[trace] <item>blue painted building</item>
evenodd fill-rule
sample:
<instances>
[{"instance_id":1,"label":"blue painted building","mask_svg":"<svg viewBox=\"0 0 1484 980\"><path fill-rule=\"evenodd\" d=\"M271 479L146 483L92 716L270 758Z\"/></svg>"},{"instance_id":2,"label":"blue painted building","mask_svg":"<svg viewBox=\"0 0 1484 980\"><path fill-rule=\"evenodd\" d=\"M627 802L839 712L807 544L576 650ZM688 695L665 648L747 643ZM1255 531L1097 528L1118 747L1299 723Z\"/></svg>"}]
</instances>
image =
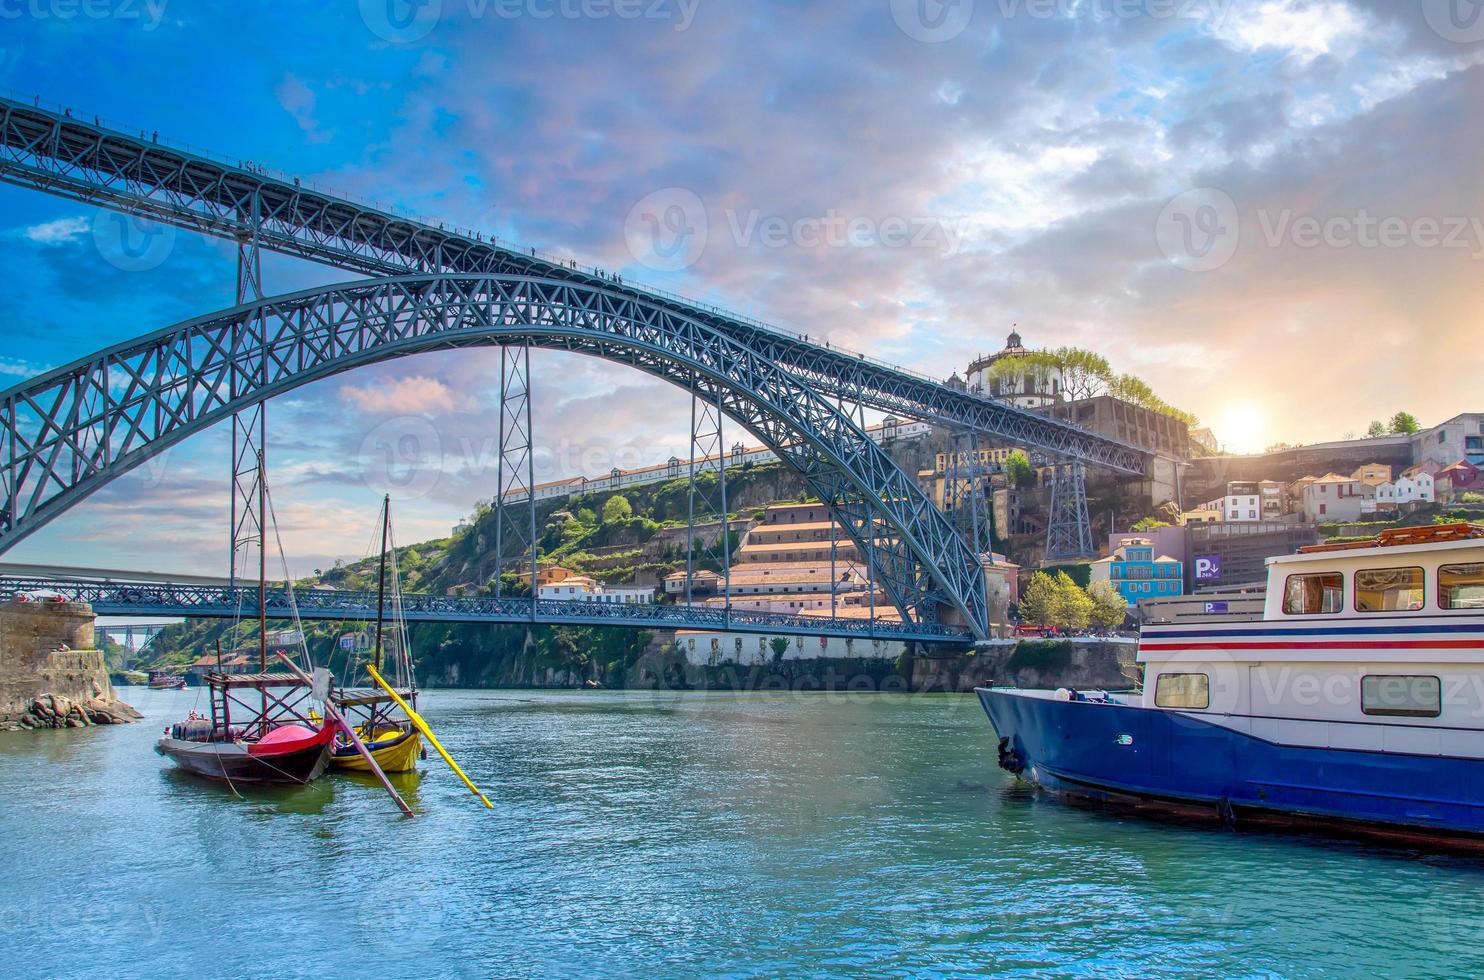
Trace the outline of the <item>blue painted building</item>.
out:
<instances>
[{"instance_id":1,"label":"blue painted building","mask_svg":"<svg viewBox=\"0 0 1484 980\"><path fill-rule=\"evenodd\" d=\"M1184 594L1183 562L1167 555L1156 556L1153 542L1146 538L1132 538L1117 547L1109 557L1091 564L1091 582L1107 581L1133 606L1143 599L1176 597Z\"/></svg>"}]
</instances>

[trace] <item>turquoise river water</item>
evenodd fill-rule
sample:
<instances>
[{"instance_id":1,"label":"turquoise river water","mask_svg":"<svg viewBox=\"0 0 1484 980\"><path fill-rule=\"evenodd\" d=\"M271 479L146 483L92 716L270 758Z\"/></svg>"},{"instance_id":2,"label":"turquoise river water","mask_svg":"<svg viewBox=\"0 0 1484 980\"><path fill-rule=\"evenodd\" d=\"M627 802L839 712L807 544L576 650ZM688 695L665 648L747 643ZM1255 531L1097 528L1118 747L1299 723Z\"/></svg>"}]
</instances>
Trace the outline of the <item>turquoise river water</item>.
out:
<instances>
[{"instance_id":1,"label":"turquoise river water","mask_svg":"<svg viewBox=\"0 0 1484 980\"><path fill-rule=\"evenodd\" d=\"M148 718L135 726L0 736L0 971L9 976L1045 976L1463 976L1484 974L1484 863L1325 840L1184 828L1060 804L1017 785L994 766L994 736L972 696L428 692L423 703L440 734L496 805L485 811L435 759L399 782L419 818L404 821L371 782L335 776L298 790L248 792L246 800L175 772L151 748L161 726L202 703L196 692L124 690Z\"/></svg>"}]
</instances>

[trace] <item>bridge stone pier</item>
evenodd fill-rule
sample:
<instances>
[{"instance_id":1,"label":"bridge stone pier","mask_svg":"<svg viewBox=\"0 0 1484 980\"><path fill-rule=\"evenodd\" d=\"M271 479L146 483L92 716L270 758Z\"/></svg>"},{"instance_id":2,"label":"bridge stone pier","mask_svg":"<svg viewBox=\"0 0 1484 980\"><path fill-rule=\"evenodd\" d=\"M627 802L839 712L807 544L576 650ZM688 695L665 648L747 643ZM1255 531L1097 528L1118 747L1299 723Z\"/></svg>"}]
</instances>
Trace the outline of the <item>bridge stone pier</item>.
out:
<instances>
[{"instance_id":1,"label":"bridge stone pier","mask_svg":"<svg viewBox=\"0 0 1484 980\"><path fill-rule=\"evenodd\" d=\"M68 602L25 602L12 600L0 603L0 722L13 722L28 713L36 699L50 694L77 705L112 705L118 700L109 679L102 651L95 648L95 617L88 603Z\"/></svg>"}]
</instances>

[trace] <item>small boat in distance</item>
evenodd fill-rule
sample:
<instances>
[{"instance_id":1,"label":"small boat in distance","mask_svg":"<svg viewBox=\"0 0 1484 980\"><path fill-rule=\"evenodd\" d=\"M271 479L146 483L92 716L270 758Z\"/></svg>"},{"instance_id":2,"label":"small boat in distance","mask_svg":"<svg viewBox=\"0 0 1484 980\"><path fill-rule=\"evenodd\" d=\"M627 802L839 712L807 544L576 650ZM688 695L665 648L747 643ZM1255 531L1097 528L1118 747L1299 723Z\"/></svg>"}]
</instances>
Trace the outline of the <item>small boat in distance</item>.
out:
<instances>
[{"instance_id":1,"label":"small boat in distance","mask_svg":"<svg viewBox=\"0 0 1484 980\"><path fill-rule=\"evenodd\" d=\"M187 686L186 678L182 675L171 671L153 670L148 673L147 687L152 690L181 690Z\"/></svg>"},{"instance_id":2,"label":"small boat in distance","mask_svg":"<svg viewBox=\"0 0 1484 980\"><path fill-rule=\"evenodd\" d=\"M1296 555L1271 558L1262 618L1213 616L1143 626L1137 659L1145 669L1141 695L981 688L976 692L999 737L1000 767L1056 794L1231 824L1325 829L1398 841L1484 849L1484 524L1391 529L1372 540L1304 548Z\"/></svg>"}]
</instances>

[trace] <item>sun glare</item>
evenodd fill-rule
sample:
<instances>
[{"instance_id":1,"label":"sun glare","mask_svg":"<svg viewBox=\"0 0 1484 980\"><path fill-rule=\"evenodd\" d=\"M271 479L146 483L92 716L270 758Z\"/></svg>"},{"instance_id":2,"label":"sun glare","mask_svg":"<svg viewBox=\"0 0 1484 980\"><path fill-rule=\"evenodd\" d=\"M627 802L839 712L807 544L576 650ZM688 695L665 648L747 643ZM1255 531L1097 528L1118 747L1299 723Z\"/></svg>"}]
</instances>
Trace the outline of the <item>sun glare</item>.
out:
<instances>
[{"instance_id":1,"label":"sun glare","mask_svg":"<svg viewBox=\"0 0 1484 980\"><path fill-rule=\"evenodd\" d=\"M1224 449L1237 453L1254 453L1262 451L1267 446L1267 420L1259 407L1250 404L1228 405L1216 416L1213 426L1214 435Z\"/></svg>"}]
</instances>

